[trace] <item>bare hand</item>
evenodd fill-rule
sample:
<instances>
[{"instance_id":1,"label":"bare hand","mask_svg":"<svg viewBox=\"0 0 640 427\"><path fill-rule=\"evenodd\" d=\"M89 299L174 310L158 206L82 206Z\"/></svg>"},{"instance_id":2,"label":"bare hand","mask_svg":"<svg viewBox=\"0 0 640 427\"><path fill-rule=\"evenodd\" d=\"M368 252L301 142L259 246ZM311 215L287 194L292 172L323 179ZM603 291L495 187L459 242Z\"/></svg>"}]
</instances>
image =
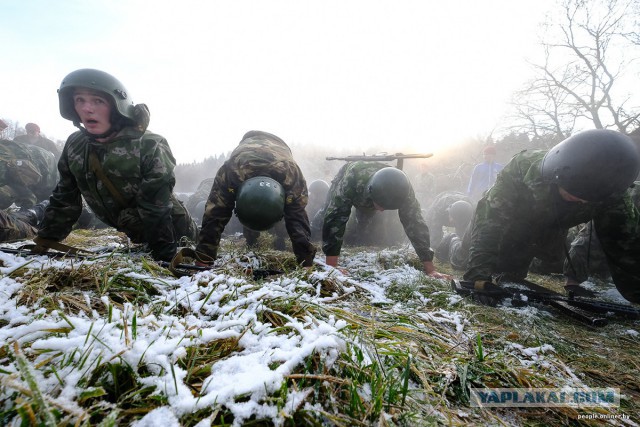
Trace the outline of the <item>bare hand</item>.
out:
<instances>
[{"instance_id":1,"label":"bare hand","mask_svg":"<svg viewBox=\"0 0 640 427\"><path fill-rule=\"evenodd\" d=\"M429 272L428 276L438 279L452 280L453 276L447 274L436 272L438 271L434 271L430 273Z\"/></svg>"}]
</instances>

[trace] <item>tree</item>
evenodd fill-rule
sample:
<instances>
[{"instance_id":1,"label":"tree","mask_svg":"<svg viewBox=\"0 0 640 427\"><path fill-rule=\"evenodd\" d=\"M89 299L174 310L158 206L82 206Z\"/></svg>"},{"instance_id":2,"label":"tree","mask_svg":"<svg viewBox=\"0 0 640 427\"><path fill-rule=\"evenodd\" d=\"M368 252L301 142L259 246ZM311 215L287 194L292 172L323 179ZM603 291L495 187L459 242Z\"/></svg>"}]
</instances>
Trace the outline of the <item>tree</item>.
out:
<instances>
[{"instance_id":1,"label":"tree","mask_svg":"<svg viewBox=\"0 0 640 427\"><path fill-rule=\"evenodd\" d=\"M515 95L513 101L515 124L512 128L527 132L535 138L552 135L554 140L562 140L580 127L601 129L612 128L624 133L629 133L639 126L640 108L636 105L630 105L632 97L628 89L637 86L631 83L626 85L638 65L635 61L639 47L630 36L636 21L635 0L563 0L559 6L560 13L551 15L543 29L541 44L544 56L540 63L531 63L535 76Z\"/></svg>"}]
</instances>

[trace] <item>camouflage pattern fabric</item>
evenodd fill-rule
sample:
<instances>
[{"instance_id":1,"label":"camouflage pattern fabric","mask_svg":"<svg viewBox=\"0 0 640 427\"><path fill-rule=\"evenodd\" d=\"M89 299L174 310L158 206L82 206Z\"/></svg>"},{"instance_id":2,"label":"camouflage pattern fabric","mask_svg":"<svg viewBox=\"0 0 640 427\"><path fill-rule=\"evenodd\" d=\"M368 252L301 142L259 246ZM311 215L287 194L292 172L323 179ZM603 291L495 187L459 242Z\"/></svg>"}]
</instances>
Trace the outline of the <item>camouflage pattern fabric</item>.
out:
<instances>
[{"instance_id":1,"label":"camouflage pattern fabric","mask_svg":"<svg viewBox=\"0 0 640 427\"><path fill-rule=\"evenodd\" d=\"M8 140L0 140L0 209L6 209L14 203L21 208L31 208L38 202L49 197L57 182L57 173L54 156L48 151L38 147Z\"/></svg>"},{"instance_id":2,"label":"camouflage pattern fabric","mask_svg":"<svg viewBox=\"0 0 640 427\"><path fill-rule=\"evenodd\" d=\"M608 261L614 283L623 296L630 301L640 302L640 243L640 214L634 205L628 193L615 195L602 202L594 203L567 202L560 197L556 186L543 182L539 168L546 151L535 150L518 153L502 171L495 184L479 202L469 232L464 235L468 246L468 267L464 275L465 280L491 280L494 273L500 273L515 279L526 277L528 267L534 257L545 259L556 257L562 246L569 228L592 220Z\"/></svg>"},{"instance_id":3,"label":"camouflage pattern fabric","mask_svg":"<svg viewBox=\"0 0 640 427\"><path fill-rule=\"evenodd\" d=\"M336 256L340 254L347 223L351 215L351 210L354 206L357 211L362 211L361 218L371 216L376 212L373 202L369 196L367 189L367 184L372 175L379 170L390 165L377 162L356 161L345 164L338 172L331 185L325 211L323 230L323 252L328 256ZM420 260L430 262L433 258L433 252L430 247L430 241L429 230L422 216L420 206L411 187L405 203L398 211L400 221Z\"/></svg>"},{"instance_id":4,"label":"camouflage pattern fabric","mask_svg":"<svg viewBox=\"0 0 640 427\"><path fill-rule=\"evenodd\" d=\"M19 218L19 216L12 214L3 210L0 210L0 242L8 242L17 241L34 238L37 230L27 222Z\"/></svg>"},{"instance_id":5,"label":"camouflage pattern fabric","mask_svg":"<svg viewBox=\"0 0 640 427\"><path fill-rule=\"evenodd\" d=\"M285 199L284 218L286 229L292 243L292 247L298 263L308 267L312 265L316 250L310 241L310 225L305 209L308 199L306 182L301 170L293 158L291 151L284 141L274 135L259 131L251 131L244 135L239 144L217 173L208 198L197 250L216 258L222 233L232 215L238 189L243 182L250 178L258 176L267 176L279 182L285 190Z\"/></svg>"},{"instance_id":6,"label":"camouflage pattern fabric","mask_svg":"<svg viewBox=\"0 0 640 427\"><path fill-rule=\"evenodd\" d=\"M610 275L606 256L603 251L596 233L593 229L593 223L589 222L579 229L578 234L572 242L569 251L569 257L564 264L564 274L580 282L586 281L591 276L599 277L605 279ZM636 181L633 187L627 190L636 208L640 208L640 181Z\"/></svg>"},{"instance_id":7,"label":"camouflage pattern fabric","mask_svg":"<svg viewBox=\"0 0 640 427\"><path fill-rule=\"evenodd\" d=\"M36 146L40 148L44 149L52 153L56 161L59 159L61 152L58 146L52 141L40 135L34 136L26 134L22 135L19 135L14 138L14 141L30 145Z\"/></svg>"},{"instance_id":8,"label":"camouflage pattern fabric","mask_svg":"<svg viewBox=\"0 0 640 427\"><path fill-rule=\"evenodd\" d=\"M458 201L465 201L471 203L473 202L463 193L455 191L446 191L438 194L426 210L425 219L430 231L431 246L435 248L438 246L444 235L444 227L451 227L455 224L451 223L448 210L451 205ZM456 230L456 233L461 236L465 230Z\"/></svg>"},{"instance_id":9,"label":"camouflage pattern fabric","mask_svg":"<svg viewBox=\"0 0 640 427\"><path fill-rule=\"evenodd\" d=\"M50 203L37 235L55 241L65 239L80 216L83 208L82 197L93 212L102 222L123 232L135 243L147 243L155 259L170 260L176 252L179 239L184 237L193 241L197 240L197 227L183 206L172 192L175 184L174 168L175 161L167 141L161 136L148 131L142 132L126 126L112 139L104 143L97 142L80 132L73 133L67 140L58 165L60 180L50 199ZM91 169L89 159L90 152L95 152L105 174L127 205L122 207L107 187Z\"/></svg>"}]
</instances>

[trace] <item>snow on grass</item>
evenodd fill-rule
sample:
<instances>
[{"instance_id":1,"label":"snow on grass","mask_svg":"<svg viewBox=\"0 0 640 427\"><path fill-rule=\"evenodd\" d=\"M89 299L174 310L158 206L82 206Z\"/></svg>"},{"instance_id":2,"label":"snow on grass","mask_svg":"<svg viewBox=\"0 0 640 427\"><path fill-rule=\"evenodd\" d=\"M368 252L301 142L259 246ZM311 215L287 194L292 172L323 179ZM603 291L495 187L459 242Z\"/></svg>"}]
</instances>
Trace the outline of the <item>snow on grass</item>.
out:
<instances>
[{"instance_id":1,"label":"snow on grass","mask_svg":"<svg viewBox=\"0 0 640 427\"><path fill-rule=\"evenodd\" d=\"M89 284L77 289L78 300L60 299L53 308L44 297L25 304L29 276L52 268L70 273L84 265L99 268L106 260L58 260L40 256L28 259L0 252L0 343L18 343L36 369L38 384L44 394L78 411L83 394L98 387L102 373L116 365L130 368L139 386L146 387L165 402L131 424L137 426L180 425L183 418L208 408L223 407L232 414L234 426L253 420L269 420L275 425L281 425L298 410L321 413L339 405L336 395L324 405L309 400L314 388L282 389L290 377L305 374L305 364L316 359L325 372L341 372L339 363L353 364L357 372L384 368L380 354L390 355L391 371L379 375L389 382L411 359L420 373L419 363L427 363L429 375L438 375L436 384L429 385L425 376L407 380L407 391L418 400L428 400L431 392L438 403L446 391L432 388L452 386L458 380L460 360L472 358L465 349L473 347L484 332L484 325L476 320L472 303L451 292L446 282L429 278L406 262L412 252L405 247L374 252L360 251L340 257L340 266L345 272L325 265L319 255L313 271L298 270L257 280L241 272L262 268L261 254L224 255L212 270L178 278L140 267L140 262L127 258L107 269L138 290L144 298L115 301L121 293L110 294L116 285L110 282ZM533 347L506 340L495 340L490 354L517 360L522 367L543 369L561 384L580 382L571 368L553 360L558 356L553 345L543 342ZM6 384L21 383L18 368L6 354L0 361L3 378L0 400L10 401L15 388ZM552 315L532 307L507 307L482 309L514 316L521 325ZM451 414L426 402L433 420L451 421L451 417L468 418L471 410L454 408ZM354 385L362 400L373 405L377 395L372 381ZM46 298L79 285L42 292ZM424 362L409 353L416 348L428 355ZM210 419L191 424L203 427L211 425ZM381 330L375 339L366 335L377 328ZM626 336L637 337L637 331L627 328ZM384 411L380 414L384 419L393 417ZM409 339L425 339L419 344Z\"/></svg>"}]
</instances>

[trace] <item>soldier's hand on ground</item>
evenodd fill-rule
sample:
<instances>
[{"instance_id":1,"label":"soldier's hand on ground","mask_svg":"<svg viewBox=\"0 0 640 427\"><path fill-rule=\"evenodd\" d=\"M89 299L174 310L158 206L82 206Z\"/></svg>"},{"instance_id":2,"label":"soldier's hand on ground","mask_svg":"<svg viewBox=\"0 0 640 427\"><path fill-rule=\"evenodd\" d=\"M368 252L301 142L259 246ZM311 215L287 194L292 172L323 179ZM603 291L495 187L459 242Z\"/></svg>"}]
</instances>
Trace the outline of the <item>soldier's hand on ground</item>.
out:
<instances>
[{"instance_id":1,"label":"soldier's hand on ground","mask_svg":"<svg viewBox=\"0 0 640 427\"><path fill-rule=\"evenodd\" d=\"M429 276L434 278L441 279L451 280L452 276L445 274L437 272L434 265L432 261L424 261L423 264L424 268L424 272Z\"/></svg>"}]
</instances>

